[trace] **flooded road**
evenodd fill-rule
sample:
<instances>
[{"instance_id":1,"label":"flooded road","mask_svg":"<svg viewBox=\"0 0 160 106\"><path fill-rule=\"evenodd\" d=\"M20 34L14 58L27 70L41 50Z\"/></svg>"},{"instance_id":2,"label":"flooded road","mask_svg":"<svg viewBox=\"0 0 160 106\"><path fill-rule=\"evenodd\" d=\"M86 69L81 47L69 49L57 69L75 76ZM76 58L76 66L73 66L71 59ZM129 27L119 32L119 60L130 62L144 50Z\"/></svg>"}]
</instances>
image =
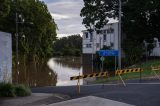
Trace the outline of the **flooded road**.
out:
<instances>
[{"instance_id":1,"label":"flooded road","mask_svg":"<svg viewBox=\"0 0 160 106\"><path fill-rule=\"evenodd\" d=\"M91 66L86 65L82 65L82 58L80 57L55 57L57 58L52 58L45 60L38 60L37 62L33 61L24 62L25 59L21 58L18 71L17 73L14 66L13 69L13 83L25 84L26 85L33 87L52 86L66 86L75 85L77 84L77 80L72 80L71 82L70 77L73 76L77 76L80 74L86 74L87 71L85 70L91 70ZM80 85L88 83L86 81L88 80L80 80ZM87 69L84 69L84 67L87 67Z\"/></svg>"},{"instance_id":2,"label":"flooded road","mask_svg":"<svg viewBox=\"0 0 160 106\"><path fill-rule=\"evenodd\" d=\"M71 81L70 78L72 76L76 76L80 74L82 74L82 70L81 59L80 57L67 57L65 58L52 58L48 61L48 65L50 69L54 71L57 75L57 81L56 86L61 86L72 85L76 85L77 83L77 81ZM80 80L80 84L83 84L83 80Z\"/></svg>"}]
</instances>

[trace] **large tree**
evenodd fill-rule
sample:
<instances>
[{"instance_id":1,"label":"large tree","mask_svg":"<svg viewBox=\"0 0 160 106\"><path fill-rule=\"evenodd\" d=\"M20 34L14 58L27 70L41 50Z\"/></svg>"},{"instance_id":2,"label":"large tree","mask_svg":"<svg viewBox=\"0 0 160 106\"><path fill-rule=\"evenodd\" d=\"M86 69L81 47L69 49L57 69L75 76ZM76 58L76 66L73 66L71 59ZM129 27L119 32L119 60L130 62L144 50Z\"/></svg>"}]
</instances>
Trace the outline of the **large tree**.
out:
<instances>
[{"instance_id":1,"label":"large tree","mask_svg":"<svg viewBox=\"0 0 160 106\"><path fill-rule=\"evenodd\" d=\"M156 37L160 38L160 28L159 30L160 23L160 19L159 21L160 15L160 1L158 0L121 0L122 2L122 27L123 31L127 36L127 38L135 40L141 42L144 40L150 40L154 38L152 37ZM83 22L82 22L86 27L88 30L90 27L90 25L95 25L96 28L101 28L108 23L108 18L117 18L118 20L118 8L119 0L84 0L84 6L81 11L81 14L80 14L83 18Z\"/></svg>"},{"instance_id":2,"label":"large tree","mask_svg":"<svg viewBox=\"0 0 160 106\"><path fill-rule=\"evenodd\" d=\"M0 20L1 26L0 25L0 30L3 31L8 32L12 34L13 42L13 52L15 52L15 44L16 22L15 23L16 16L16 12L19 16L21 13L22 18L25 20L23 24L22 21L24 21L20 18L18 18L18 24L19 44L19 53L28 55L30 57L46 57L51 56L53 50L52 49L53 42L56 38L56 30L55 23L51 16L45 3L41 1L37 0L6 0L10 2L7 5L8 8L9 6L10 10L6 17L2 20Z\"/></svg>"},{"instance_id":3,"label":"large tree","mask_svg":"<svg viewBox=\"0 0 160 106\"><path fill-rule=\"evenodd\" d=\"M142 42L143 40L152 41L154 36L160 39L160 5L160 1L158 0L128 0L128 1L123 7L123 30L126 34L128 39L132 39L136 41Z\"/></svg>"},{"instance_id":4,"label":"large tree","mask_svg":"<svg viewBox=\"0 0 160 106\"><path fill-rule=\"evenodd\" d=\"M84 6L81 11L80 16L83 17L83 22L82 22L85 26L87 29L91 29L92 25L96 26L94 27L98 29L100 29L101 28L108 23L110 17L111 18L116 18L118 13L117 8L118 10L118 0L83 0L84 2Z\"/></svg>"}]
</instances>

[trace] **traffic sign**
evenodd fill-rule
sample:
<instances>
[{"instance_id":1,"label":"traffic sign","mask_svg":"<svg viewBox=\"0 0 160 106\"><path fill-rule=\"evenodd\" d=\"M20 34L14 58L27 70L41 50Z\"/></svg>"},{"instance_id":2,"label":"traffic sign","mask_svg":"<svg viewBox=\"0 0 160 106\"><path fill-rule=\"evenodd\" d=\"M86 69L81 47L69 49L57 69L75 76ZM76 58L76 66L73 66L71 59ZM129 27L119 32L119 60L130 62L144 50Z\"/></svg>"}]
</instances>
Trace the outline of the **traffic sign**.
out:
<instances>
[{"instance_id":1,"label":"traffic sign","mask_svg":"<svg viewBox=\"0 0 160 106\"><path fill-rule=\"evenodd\" d=\"M99 55L102 56L118 56L118 52L119 54L118 50L102 50L98 51Z\"/></svg>"},{"instance_id":2,"label":"traffic sign","mask_svg":"<svg viewBox=\"0 0 160 106\"><path fill-rule=\"evenodd\" d=\"M104 61L105 58L103 56L99 59L102 61Z\"/></svg>"}]
</instances>

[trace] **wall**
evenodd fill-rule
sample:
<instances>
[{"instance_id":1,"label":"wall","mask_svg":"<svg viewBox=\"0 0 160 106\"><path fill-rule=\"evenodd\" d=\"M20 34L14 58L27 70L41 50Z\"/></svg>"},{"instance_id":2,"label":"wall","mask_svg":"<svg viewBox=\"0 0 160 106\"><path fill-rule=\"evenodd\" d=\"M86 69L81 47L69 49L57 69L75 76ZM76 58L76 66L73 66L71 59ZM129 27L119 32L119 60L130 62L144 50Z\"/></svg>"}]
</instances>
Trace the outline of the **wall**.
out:
<instances>
[{"instance_id":1,"label":"wall","mask_svg":"<svg viewBox=\"0 0 160 106\"><path fill-rule=\"evenodd\" d=\"M11 34L3 32L0 32L0 82L4 81L7 82L11 82L12 80L12 45L11 47L12 43L11 38Z\"/></svg>"}]
</instances>

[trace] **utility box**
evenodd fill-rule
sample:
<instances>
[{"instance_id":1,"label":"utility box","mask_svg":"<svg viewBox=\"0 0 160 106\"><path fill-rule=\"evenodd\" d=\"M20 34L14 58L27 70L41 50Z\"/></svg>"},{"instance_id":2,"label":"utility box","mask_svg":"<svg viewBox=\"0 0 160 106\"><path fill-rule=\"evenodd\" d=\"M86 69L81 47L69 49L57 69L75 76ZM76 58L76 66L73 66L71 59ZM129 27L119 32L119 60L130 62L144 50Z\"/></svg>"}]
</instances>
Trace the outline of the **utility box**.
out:
<instances>
[{"instance_id":1,"label":"utility box","mask_svg":"<svg viewBox=\"0 0 160 106\"><path fill-rule=\"evenodd\" d=\"M0 82L12 82L12 41L11 34L3 32L0 32Z\"/></svg>"}]
</instances>

